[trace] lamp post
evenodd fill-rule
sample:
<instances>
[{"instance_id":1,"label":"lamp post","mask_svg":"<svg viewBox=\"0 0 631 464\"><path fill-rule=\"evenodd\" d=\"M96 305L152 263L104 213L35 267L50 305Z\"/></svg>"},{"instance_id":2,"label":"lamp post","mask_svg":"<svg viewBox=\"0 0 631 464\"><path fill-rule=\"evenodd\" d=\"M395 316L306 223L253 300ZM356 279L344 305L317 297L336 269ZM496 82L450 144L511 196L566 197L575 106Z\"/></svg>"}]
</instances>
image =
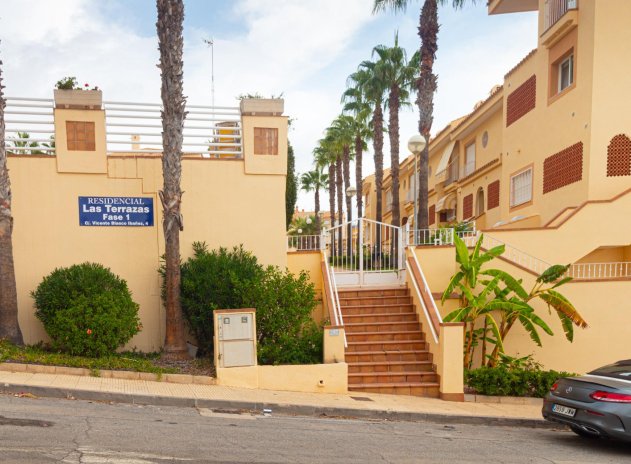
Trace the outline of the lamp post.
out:
<instances>
[{"instance_id":1,"label":"lamp post","mask_svg":"<svg viewBox=\"0 0 631 464\"><path fill-rule=\"evenodd\" d=\"M414 227L417 228L417 224L416 223L417 219L418 201L418 194L417 190L418 180L417 182L418 174L418 166L417 164L418 156L422 153L426 146L426 142L424 137L419 134L414 134L408 141L408 148L410 152L414 154L414 222Z\"/></svg>"}]
</instances>

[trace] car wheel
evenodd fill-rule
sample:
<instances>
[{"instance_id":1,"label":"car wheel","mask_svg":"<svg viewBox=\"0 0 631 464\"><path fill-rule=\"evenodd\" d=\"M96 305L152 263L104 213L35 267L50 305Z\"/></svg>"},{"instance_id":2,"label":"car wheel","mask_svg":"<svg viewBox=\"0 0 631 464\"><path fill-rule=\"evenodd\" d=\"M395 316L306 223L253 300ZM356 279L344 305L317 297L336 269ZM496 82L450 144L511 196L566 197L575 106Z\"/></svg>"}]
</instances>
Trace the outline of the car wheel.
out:
<instances>
[{"instance_id":1,"label":"car wheel","mask_svg":"<svg viewBox=\"0 0 631 464\"><path fill-rule=\"evenodd\" d=\"M600 435L595 433L589 432L585 430L578 426L572 425L570 425L570 429L576 434L584 438L596 439L601 437L600 436Z\"/></svg>"}]
</instances>

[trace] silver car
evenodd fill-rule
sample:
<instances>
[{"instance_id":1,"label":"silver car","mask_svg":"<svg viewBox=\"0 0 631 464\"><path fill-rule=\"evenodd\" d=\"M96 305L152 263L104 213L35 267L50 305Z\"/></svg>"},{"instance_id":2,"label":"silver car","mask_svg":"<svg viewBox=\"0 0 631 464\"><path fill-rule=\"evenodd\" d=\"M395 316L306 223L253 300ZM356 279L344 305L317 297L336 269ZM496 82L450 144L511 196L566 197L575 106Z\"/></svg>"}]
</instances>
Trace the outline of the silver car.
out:
<instances>
[{"instance_id":1,"label":"silver car","mask_svg":"<svg viewBox=\"0 0 631 464\"><path fill-rule=\"evenodd\" d=\"M583 376L559 379L545 397L542 410L543 417L547 420L566 424L578 435L586 437L607 437L631 441L631 360L625 360L595 370Z\"/></svg>"}]
</instances>

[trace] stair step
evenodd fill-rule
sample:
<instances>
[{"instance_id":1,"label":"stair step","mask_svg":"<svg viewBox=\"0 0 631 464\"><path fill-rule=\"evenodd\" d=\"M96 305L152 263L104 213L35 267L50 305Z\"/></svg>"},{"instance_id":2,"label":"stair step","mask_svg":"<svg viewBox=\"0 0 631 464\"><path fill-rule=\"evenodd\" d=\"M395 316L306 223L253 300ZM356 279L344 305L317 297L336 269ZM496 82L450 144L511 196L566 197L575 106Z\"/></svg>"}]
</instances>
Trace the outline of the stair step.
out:
<instances>
[{"instance_id":1,"label":"stair step","mask_svg":"<svg viewBox=\"0 0 631 464\"><path fill-rule=\"evenodd\" d=\"M408 313L387 313L365 314L351 314L343 315L345 325L348 325L358 323L366 323L381 322L385 323L394 322L417 322L418 318L415 312L410 312Z\"/></svg>"},{"instance_id":2,"label":"stair step","mask_svg":"<svg viewBox=\"0 0 631 464\"><path fill-rule=\"evenodd\" d=\"M347 353L359 351L405 351L412 350L421 351L427 349L427 342L420 340L384 340L380 341L362 341L354 342L348 341Z\"/></svg>"},{"instance_id":3,"label":"stair step","mask_svg":"<svg viewBox=\"0 0 631 464\"><path fill-rule=\"evenodd\" d=\"M426 350L416 350L364 351L359 350L352 352L347 351L345 354L345 359L347 363L364 363L387 362L415 362L432 361L432 355Z\"/></svg>"},{"instance_id":4,"label":"stair step","mask_svg":"<svg viewBox=\"0 0 631 464\"><path fill-rule=\"evenodd\" d=\"M352 315L386 313L391 314L410 313L414 313L414 308L412 304L397 304L395 305L388 305L366 306L351 306L341 307L343 316Z\"/></svg>"},{"instance_id":5,"label":"stair step","mask_svg":"<svg viewBox=\"0 0 631 464\"><path fill-rule=\"evenodd\" d=\"M362 373L353 373L348 375L348 382L349 386L359 384L366 384L399 383L403 383L407 384L414 383L425 383L429 382L433 383L437 383L437 374L431 371L406 371L404 372L384 372Z\"/></svg>"},{"instance_id":6,"label":"stair step","mask_svg":"<svg viewBox=\"0 0 631 464\"><path fill-rule=\"evenodd\" d=\"M421 332L421 324L416 321L391 322L387 321L361 322L352 322L350 323L345 321L344 327L347 335L351 334L371 332L376 333L381 332L404 331L412 331Z\"/></svg>"},{"instance_id":7,"label":"stair step","mask_svg":"<svg viewBox=\"0 0 631 464\"><path fill-rule=\"evenodd\" d=\"M340 297L340 303L341 307L352 306L373 306L399 304L411 304L411 296L384 296L382 297Z\"/></svg>"},{"instance_id":8,"label":"stair step","mask_svg":"<svg viewBox=\"0 0 631 464\"><path fill-rule=\"evenodd\" d=\"M349 391L361 391L371 393L391 394L416 396L433 397L437 398L440 396L439 383L435 382L416 382L414 383L385 383L363 384L355 384L347 386Z\"/></svg>"},{"instance_id":9,"label":"stair step","mask_svg":"<svg viewBox=\"0 0 631 464\"><path fill-rule=\"evenodd\" d=\"M410 361L384 361L374 362L370 361L366 362L348 362L348 370L349 374L354 373L391 372L389 373L412 371L432 372L433 366L432 362L429 360L414 360Z\"/></svg>"},{"instance_id":10,"label":"stair step","mask_svg":"<svg viewBox=\"0 0 631 464\"><path fill-rule=\"evenodd\" d=\"M340 298L359 297L369 297L392 296L404 296L409 295L409 290L405 287L392 287L394 288L374 289L350 289L348 290L338 289L338 294Z\"/></svg>"},{"instance_id":11,"label":"stair step","mask_svg":"<svg viewBox=\"0 0 631 464\"><path fill-rule=\"evenodd\" d=\"M424 335L417 327L417 330L407 331L397 330L399 331L358 332L346 332L347 343L356 342L370 342L399 341L424 341Z\"/></svg>"}]
</instances>

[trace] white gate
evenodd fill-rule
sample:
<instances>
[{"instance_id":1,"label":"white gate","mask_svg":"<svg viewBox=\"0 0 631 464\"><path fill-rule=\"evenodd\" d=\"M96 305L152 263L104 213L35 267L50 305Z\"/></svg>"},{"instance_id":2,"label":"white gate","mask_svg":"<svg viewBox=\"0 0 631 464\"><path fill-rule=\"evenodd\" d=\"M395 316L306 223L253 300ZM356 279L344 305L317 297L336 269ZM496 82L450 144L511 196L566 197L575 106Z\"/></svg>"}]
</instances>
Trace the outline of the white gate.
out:
<instances>
[{"instance_id":1,"label":"white gate","mask_svg":"<svg viewBox=\"0 0 631 464\"><path fill-rule=\"evenodd\" d=\"M333 227L326 232L326 255L335 276L336 286L357 286L403 284L405 277L405 245L406 235L403 228L366 219L358 219Z\"/></svg>"}]
</instances>

